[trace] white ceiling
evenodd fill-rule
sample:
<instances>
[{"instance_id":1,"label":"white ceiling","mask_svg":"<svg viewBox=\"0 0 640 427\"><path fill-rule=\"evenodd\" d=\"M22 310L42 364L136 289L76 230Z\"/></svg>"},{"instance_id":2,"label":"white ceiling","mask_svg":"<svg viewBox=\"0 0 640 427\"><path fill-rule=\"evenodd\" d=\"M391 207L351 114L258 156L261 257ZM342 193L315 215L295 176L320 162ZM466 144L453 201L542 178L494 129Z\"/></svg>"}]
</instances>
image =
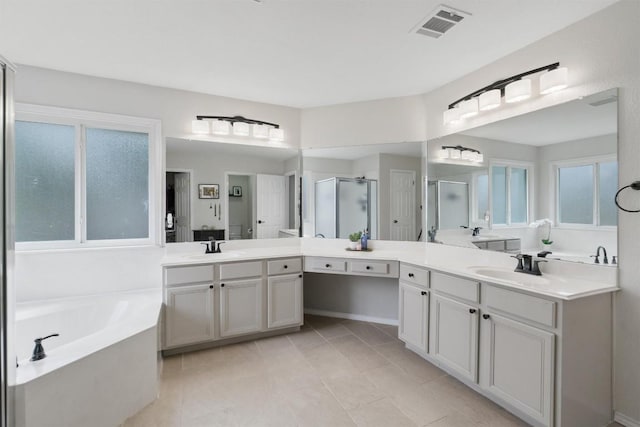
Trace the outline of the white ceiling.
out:
<instances>
[{"instance_id":1,"label":"white ceiling","mask_svg":"<svg viewBox=\"0 0 640 427\"><path fill-rule=\"evenodd\" d=\"M262 0L183 0L179 1L157 0L0 0L0 52L13 62L98 76L296 107L309 107L423 93L439 87L612 4L617 0L443 0L448 5L473 14L438 40L414 34L409 31L439 4L441 0Z\"/></svg>"},{"instance_id":2,"label":"white ceiling","mask_svg":"<svg viewBox=\"0 0 640 427\"><path fill-rule=\"evenodd\" d=\"M461 134L489 139L536 146L541 146L617 133L617 91L614 89L562 104L485 125L462 132ZM604 102L595 106L590 104Z\"/></svg>"}]
</instances>

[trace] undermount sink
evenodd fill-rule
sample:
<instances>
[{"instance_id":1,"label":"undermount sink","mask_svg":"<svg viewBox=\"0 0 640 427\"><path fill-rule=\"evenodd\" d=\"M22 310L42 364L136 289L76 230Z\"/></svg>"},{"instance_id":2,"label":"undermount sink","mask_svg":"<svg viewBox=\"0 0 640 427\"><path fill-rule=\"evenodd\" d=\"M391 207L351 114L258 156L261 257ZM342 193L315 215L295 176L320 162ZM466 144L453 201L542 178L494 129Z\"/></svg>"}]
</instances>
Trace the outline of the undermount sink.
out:
<instances>
[{"instance_id":1,"label":"undermount sink","mask_svg":"<svg viewBox=\"0 0 640 427\"><path fill-rule=\"evenodd\" d=\"M191 260L202 260L204 261L211 260L230 259L239 257L243 252L233 251L231 252L214 253L204 254L206 253L195 255L189 255L185 257Z\"/></svg>"},{"instance_id":2,"label":"undermount sink","mask_svg":"<svg viewBox=\"0 0 640 427\"><path fill-rule=\"evenodd\" d=\"M516 272L512 270L504 268L481 266L475 267L467 267L470 271L477 275L495 279L511 281L523 284L536 285L545 285L550 283L549 277L539 276L523 273Z\"/></svg>"}]
</instances>

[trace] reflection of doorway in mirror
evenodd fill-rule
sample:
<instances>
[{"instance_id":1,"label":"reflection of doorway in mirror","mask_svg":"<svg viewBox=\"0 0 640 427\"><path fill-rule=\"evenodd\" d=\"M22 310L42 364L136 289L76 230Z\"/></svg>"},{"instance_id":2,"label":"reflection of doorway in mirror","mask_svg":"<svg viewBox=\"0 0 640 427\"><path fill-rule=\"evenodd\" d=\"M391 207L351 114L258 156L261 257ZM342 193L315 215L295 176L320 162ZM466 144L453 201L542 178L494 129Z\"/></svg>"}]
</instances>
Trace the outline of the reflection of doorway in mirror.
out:
<instances>
[{"instance_id":1,"label":"reflection of doorway in mirror","mask_svg":"<svg viewBox=\"0 0 640 427\"><path fill-rule=\"evenodd\" d=\"M390 240L409 241L418 239L415 233L415 220L416 216L415 207L415 182L416 176L415 171L399 170L390 170Z\"/></svg>"},{"instance_id":2,"label":"reflection of doorway in mirror","mask_svg":"<svg viewBox=\"0 0 640 427\"><path fill-rule=\"evenodd\" d=\"M174 242L185 242L190 241L190 222L190 171L182 171L174 170L166 172L166 195L165 218L165 238L167 243Z\"/></svg>"},{"instance_id":3,"label":"reflection of doorway in mirror","mask_svg":"<svg viewBox=\"0 0 640 427\"><path fill-rule=\"evenodd\" d=\"M255 180L254 176L247 174L229 174L227 180L227 188L232 190L235 186L242 188L242 196L237 196L232 192L227 191L228 221L228 238L231 240L250 239L255 238L252 225L254 216L253 216L254 185Z\"/></svg>"},{"instance_id":4,"label":"reflection of doorway in mirror","mask_svg":"<svg viewBox=\"0 0 640 427\"><path fill-rule=\"evenodd\" d=\"M287 203L288 197L286 189L287 187L287 177L278 175L257 174L256 196L257 203L256 208L257 217L256 228L257 238L278 238L280 231L288 228L288 220Z\"/></svg>"}]
</instances>

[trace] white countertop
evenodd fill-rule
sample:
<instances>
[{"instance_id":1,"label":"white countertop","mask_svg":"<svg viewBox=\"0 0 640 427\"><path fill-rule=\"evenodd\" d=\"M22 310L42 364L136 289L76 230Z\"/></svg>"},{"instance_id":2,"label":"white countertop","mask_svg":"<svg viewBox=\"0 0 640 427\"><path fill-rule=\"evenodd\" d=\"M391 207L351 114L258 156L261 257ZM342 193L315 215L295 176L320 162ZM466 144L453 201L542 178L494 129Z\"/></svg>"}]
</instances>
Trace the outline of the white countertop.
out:
<instances>
[{"instance_id":1,"label":"white countertop","mask_svg":"<svg viewBox=\"0 0 640 427\"><path fill-rule=\"evenodd\" d=\"M568 300L620 290L616 285L617 269L553 260L540 265L543 276L536 276L520 273L511 274L517 262L508 254L490 251L420 242L371 241L372 252L347 251L348 241L337 239L300 238L298 239L277 239L245 241L232 241L222 246L223 253L217 254L204 254L202 249L196 246L186 247L184 251L168 251L161 264L167 267L297 256L313 256L349 259L362 259L398 261L501 286L564 300ZM488 271L501 277L482 275Z\"/></svg>"}]
</instances>

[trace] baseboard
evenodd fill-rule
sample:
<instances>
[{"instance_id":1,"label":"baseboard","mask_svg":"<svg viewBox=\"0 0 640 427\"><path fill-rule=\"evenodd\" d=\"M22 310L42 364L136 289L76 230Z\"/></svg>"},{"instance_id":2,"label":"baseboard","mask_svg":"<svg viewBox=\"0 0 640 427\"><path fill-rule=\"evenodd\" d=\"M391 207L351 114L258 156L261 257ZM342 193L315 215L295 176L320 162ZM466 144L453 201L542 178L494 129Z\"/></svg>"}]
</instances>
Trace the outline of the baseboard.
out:
<instances>
[{"instance_id":1,"label":"baseboard","mask_svg":"<svg viewBox=\"0 0 640 427\"><path fill-rule=\"evenodd\" d=\"M395 319L382 318L357 314L337 312L321 310L305 308L303 313L314 315L353 320L363 321L382 324L397 326L399 320Z\"/></svg>"},{"instance_id":2,"label":"baseboard","mask_svg":"<svg viewBox=\"0 0 640 427\"><path fill-rule=\"evenodd\" d=\"M616 411L614 417L614 421L625 426L626 427L640 427L640 421L635 420L621 413Z\"/></svg>"}]
</instances>

